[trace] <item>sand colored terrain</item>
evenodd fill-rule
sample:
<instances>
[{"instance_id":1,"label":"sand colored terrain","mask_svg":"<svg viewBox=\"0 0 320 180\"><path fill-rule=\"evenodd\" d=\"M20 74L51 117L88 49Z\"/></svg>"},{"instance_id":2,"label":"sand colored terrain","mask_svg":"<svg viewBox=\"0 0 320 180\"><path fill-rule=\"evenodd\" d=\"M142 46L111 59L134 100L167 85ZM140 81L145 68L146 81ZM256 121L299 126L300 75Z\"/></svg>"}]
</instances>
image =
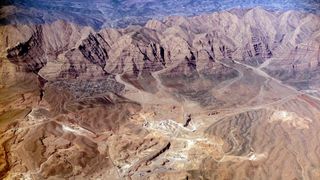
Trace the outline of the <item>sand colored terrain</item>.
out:
<instances>
[{"instance_id":1,"label":"sand colored terrain","mask_svg":"<svg viewBox=\"0 0 320 180\"><path fill-rule=\"evenodd\" d=\"M163 21L151 20L144 26L132 26L122 29L103 29L97 32L92 29L61 21L42 25L9 25L0 27L0 176L4 179L312 179L320 179L320 142L319 138L320 118L319 78L320 72L320 16L295 11L279 12L267 11L259 7L247 10L234 10L193 17L168 17Z\"/></svg>"}]
</instances>

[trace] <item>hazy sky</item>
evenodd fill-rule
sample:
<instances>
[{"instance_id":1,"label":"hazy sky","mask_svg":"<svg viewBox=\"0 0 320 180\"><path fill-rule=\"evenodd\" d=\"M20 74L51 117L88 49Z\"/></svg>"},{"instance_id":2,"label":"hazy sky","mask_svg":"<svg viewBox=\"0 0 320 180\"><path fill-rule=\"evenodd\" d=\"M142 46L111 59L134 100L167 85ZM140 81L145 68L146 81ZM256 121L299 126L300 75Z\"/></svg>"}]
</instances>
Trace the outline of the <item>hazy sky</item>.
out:
<instances>
[{"instance_id":1,"label":"hazy sky","mask_svg":"<svg viewBox=\"0 0 320 180\"><path fill-rule=\"evenodd\" d=\"M23 23L42 23L59 19L64 19L84 25L89 25L98 28L103 26L122 27L126 26L129 24L142 24L151 18L160 18L170 15L183 15L188 16L234 8L244 8L257 6L261 6L270 9L282 10L293 9L302 11L306 11L319 14L320 8L320 0L261 0L228 0L224 1L218 0L180 0L178 1L172 0L90 0L0 0L0 24Z\"/></svg>"}]
</instances>

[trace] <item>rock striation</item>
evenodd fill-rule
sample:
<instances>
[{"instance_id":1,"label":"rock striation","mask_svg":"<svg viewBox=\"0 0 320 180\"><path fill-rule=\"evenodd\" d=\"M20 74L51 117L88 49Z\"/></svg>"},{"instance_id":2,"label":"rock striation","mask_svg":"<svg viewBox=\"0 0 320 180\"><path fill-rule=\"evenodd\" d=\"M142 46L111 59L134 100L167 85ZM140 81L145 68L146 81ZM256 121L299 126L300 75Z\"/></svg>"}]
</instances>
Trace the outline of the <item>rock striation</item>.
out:
<instances>
[{"instance_id":1,"label":"rock striation","mask_svg":"<svg viewBox=\"0 0 320 180\"><path fill-rule=\"evenodd\" d=\"M268 179L316 179L320 177L319 141L320 93L320 16L296 11L268 11L259 7L247 10L239 9L191 17L169 16L162 21L150 20L143 26L131 26L120 29L109 28L96 31L90 28L63 21L40 25L12 25L0 26L0 178L13 179L164 179Z\"/></svg>"}]
</instances>

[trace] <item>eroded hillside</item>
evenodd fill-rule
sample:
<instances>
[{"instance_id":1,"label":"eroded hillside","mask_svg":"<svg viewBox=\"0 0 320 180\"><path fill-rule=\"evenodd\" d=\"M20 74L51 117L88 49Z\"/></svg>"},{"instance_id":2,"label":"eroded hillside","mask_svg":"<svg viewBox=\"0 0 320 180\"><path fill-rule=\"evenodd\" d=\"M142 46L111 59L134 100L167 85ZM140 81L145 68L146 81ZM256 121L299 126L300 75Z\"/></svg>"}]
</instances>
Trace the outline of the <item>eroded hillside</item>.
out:
<instances>
[{"instance_id":1,"label":"eroded hillside","mask_svg":"<svg viewBox=\"0 0 320 180\"><path fill-rule=\"evenodd\" d=\"M163 21L151 20L144 26L132 26L122 29L103 29L97 32L92 29L61 21L42 25L8 25L0 27L0 48L1 52L0 77L0 122L1 126L0 167L0 177L8 179L51 179L126 179L240 179L316 179L320 177L319 141L320 115L320 16L293 11L273 12L258 8L247 10L234 10L193 17L168 17Z\"/></svg>"}]
</instances>

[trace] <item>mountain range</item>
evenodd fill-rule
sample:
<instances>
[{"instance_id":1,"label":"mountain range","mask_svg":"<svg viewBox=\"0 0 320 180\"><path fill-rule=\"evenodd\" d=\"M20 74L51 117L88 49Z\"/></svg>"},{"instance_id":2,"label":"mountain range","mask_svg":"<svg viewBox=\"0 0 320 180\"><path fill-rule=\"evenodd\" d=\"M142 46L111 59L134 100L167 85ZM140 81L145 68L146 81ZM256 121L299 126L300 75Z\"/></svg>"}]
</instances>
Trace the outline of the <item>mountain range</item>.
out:
<instances>
[{"instance_id":1,"label":"mountain range","mask_svg":"<svg viewBox=\"0 0 320 180\"><path fill-rule=\"evenodd\" d=\"M320 175L319 121L320 111L320 16L312 12L267 10L261 7L245 9L241 8L187 17L183 16L168 16L160 20L152 19L141 25L133 25L123 28L97 28L64 20L43 23L9 24L0 26L0 113L0 178L13 179L201 179L318 179Z\"/></svg>"}]
</instances>

